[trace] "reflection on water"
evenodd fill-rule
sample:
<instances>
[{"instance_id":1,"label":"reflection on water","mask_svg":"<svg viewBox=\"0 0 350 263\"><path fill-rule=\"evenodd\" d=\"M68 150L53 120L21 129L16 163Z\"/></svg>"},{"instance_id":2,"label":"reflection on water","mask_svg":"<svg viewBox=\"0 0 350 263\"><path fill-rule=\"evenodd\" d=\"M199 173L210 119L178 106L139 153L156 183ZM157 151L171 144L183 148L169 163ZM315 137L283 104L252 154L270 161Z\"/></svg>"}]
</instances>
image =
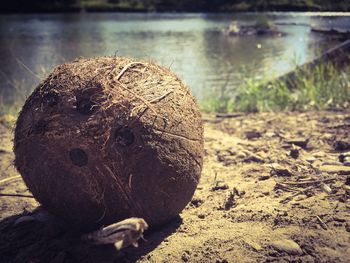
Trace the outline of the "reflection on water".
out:
<instances>
[{"instance_id":1,"label":"reflection on water","mask_svg":"<svg viewBox=\"0 0 350 263\"><path fill-rule=\"evenodd\" d=\"M89 57L115 54L147 59L151 58L164 65L172 68L192 89L197 97L201 98L202 93L224 84L230 74L228 85L233 88L238 84L237 75L243 67L254 75L278 74L290 70L296 63L302 63L333 44L321 36L310 32L309 24L325 27L350 27L350 17L314 17L291 14L268 14L274 21L281 24L279 29L289 34L285 37L280 38L258 37L249 37L237 38L224 36L221 31L234 19L247 24L254 22L255 14L152 14L90 13L86 14L15 15L0 15L0 90L9 98L15 86L25 87L28 92L40 81L34 74L43 77L56 65L80 56ZM297 25L286 25L289 23L297 23ZM22 62L30 69L23 67Z\"/></svg>"}]
</instances>

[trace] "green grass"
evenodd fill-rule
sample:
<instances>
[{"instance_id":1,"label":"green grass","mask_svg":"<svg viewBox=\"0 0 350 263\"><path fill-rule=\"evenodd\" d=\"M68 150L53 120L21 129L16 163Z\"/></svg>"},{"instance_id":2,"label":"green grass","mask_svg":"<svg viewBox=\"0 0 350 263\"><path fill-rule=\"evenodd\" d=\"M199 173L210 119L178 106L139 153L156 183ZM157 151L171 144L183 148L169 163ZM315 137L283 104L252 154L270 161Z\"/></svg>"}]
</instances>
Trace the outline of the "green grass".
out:
<instances>
[{"instance_id":1,"label":"green grass","mask_svg":"<svg viewBox=\"0 0 350 263\"><path fill-rule=\"evenodd\" d=\"M4 102L2 97L0 97L0 123L1 123L9 127L13 127L15 123L20 110L24 102L24 100L18 99L16 99L16 101L12 103L6 103Z\"/></svg>"},{"instance_id":2,"label":"green grass","mask_svg":"<svg viewBox=\"0 0 350 263\"><path fill-rule=\"evenodd\" d=\"M294 80L292 86L282 81L273 81L266 79L259 79L255 77L242 75L242 84L235 90L229 89L225 87L221 87L211 92L205 96L201 104L202 110L206 112L230 112L239 111L248 112L271 111L295 111L337 109L348 108L350 104L350 67L344 69L340 71L332 64L322 64L311 70L299 71Z\"/></svg>"},{"instance_id":3,"label":"green grass","mask_svg":"<svg viewBox=\"0 0 350 263\"><path fill-rule=\"evenodd\" d=\"M203 99L200 104L202 112L217 112L222 113L237 112L290 111L322 110L333 109L342 109L350 107L350 66L339 71L333 64L321 64L312 70L300 71L293 81L293 87L282 81L272 81L266 78L262 79L245 73L246 71L241 71L241 85L234 89L229 87L230 78L232 71L227 74L227 78L224 84L205 94ZM6 102L0 94L0 121L13 124L28 94L19 88L14 88L13 98L12 102ZM20 87L21 83L14 83L14 87Z\"/></svg>"},{"instance_id":4,"label":"green grass","mask_svg":"<svg viewBox=\"0 0 350 263\"><path fill-rule=\"evenodd\" d=\"M26 84L24 80L22 81L15 81L8 79L8 81L11 85L13 89L11 95L11 99L5 99L5 96L6 97L4 93L0 93L0 122L11 127L13 127L17 118L18 115L25 101L28 96L28 91L24 88Z\"/></svg>"}]
</instances>

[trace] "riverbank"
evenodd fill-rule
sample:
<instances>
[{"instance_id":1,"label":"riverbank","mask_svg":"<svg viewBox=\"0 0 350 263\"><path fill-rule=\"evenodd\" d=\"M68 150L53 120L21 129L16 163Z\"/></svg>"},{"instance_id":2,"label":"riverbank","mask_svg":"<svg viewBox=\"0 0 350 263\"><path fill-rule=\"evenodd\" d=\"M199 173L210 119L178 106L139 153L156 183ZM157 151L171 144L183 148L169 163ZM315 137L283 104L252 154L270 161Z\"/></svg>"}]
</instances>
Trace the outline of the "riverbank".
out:
<instances>
[{"instance_id":1,"label":"riverbank","mask_svg":"<svg viewBox=\"0 0 350 263\"><path fill-rule=\"evenodd\" d=\"M129 248L117 254L112 246L90 246L82 242L75 236L61 229L51 228L40 222L26 221L14 227L13 223L24 210L29 213L39 205L32 198L0 196L0 230L2 238L0 242L1 262L17 261L56 262L258 262L347 262L350 251L349 241L350 235L350 166L346 166L345 152L350 152L349 132L350 122L350 110L339 111L259 113L249 114L203 114L205 130L205 151L204 168L199 186L191 202L176 220L161 228L145 234L146 242L142 241L139 248ZM18 175L12 165L13 161L11 123L14 119L0 120L0 180ZM0 194L30 195L21 179L17 177L0 185Z\"/></svg>"},{"instance_id":2,"label":"riverbank","mask_svg":"<svg viewBox=\"0 0 350 263\"><path fill-rule=\"evenodd\" d=\"M49 2L41 1L25 1L16 0L1 4L0 13L25 13L80 12L170 12L255 12L278 11L284 11L288 12L295 11L336 11L341 12L350 11L350 6L346 0L335 3L329 0L325 1L316 0L310 1L293 1L289 0L285 1L280 1L276 0L272 1L232 1L200 1L147 1L143 0L129 1L84 0L80 1L53 1Z\"/></svg>"}]
</instances>

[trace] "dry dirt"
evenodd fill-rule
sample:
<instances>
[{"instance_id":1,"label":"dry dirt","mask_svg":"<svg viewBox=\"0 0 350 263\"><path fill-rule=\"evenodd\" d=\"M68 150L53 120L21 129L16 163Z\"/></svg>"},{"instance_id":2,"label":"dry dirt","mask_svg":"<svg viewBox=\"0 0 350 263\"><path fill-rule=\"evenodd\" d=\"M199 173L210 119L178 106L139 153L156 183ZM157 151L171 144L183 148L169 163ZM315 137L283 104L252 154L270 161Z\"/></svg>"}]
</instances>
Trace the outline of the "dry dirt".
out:
<instances>
[{"instance_id":1,"label":"dry dirt","mask_svg":"<svg viewBox=\"0 0 350 263\"><path fill-rule=\"evenodd\" d=\"M5 182L2 180L18 175L13 166L12 139L11 129L3 121L0 125L0 220L0 262L266 262L350 262L350 252L350 162L350 141L350 111L341 112L269 113L227 116L222 117L205 115L205 161L201 181L191 202L177 219L164 227L146 232L145 237L148 241L139 241L139 248L128 248L118 252L111 246L93 246L80 241L79 236L72 230L68 231L59 225L44 223L40 221L30 221L13 225L22 213L27 214L38 206L34 199L25 196L30 195L21 179L17 177ZM16 196L4 196L4 194L13 194Z\"/></svg>"}]
</instances>

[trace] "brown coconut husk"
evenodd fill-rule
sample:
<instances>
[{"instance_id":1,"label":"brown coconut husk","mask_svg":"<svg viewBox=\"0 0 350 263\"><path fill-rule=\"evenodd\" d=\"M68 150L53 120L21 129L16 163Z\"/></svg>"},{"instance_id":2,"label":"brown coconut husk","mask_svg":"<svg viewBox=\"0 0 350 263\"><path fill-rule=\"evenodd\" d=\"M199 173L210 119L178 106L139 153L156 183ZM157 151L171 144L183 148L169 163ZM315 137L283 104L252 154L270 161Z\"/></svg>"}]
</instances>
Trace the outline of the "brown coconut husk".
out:
<instances>
[{"instance_id":1,"label":"brown coconut husk","mask_svg":"<svg viewBox=\"0 0 350 263\"><path fill-rule=\"evenodd\" d=\"M103 57L94 59L81 59L59 66L38 86L27 100L21 112L16 125L14 145L16 167L36 199L50 212L81 228L92 228L134 216L143 218L152 226L164 224L176 216L191 199L199 180L202 166L203 150L203 130L200 113L195 100L190 91L170 70L150 62L138 62L128 58L118 57Z\"/></svg>"}]
</instances>

